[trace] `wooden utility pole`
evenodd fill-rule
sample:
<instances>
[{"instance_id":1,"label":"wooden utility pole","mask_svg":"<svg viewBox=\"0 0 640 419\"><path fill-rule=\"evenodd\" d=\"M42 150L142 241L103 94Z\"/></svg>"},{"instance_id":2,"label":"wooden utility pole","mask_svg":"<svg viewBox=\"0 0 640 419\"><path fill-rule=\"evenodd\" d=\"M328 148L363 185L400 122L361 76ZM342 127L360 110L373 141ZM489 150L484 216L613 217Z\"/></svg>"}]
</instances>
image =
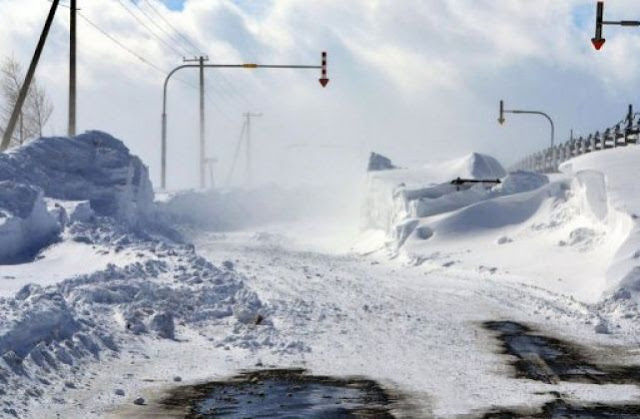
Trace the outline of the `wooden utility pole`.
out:
<instances>
[{"instance_id":1,"label":"wooden utility pole","mask_svg":"<svg viewBox=\"0 0 640 419\"><path fill-rule=\"evenodd\" d=\"M0 145L0 151L4 151L8 148L19 117L22 111L22 108L31 84L44 46L54 17L59 4L59 0L53 0L50 10L37 45L24 81L22 85L11 116L3 135L2 142Z\"/></svg>"},{"instance_id":2,"label":"wooden utility pole","mask_svg":"<svg viewBox=\"0 0 640 419\"><path fill-rule=\"evenodd\" d=\"M69 93L68 116L68 136L71 137L76 135L76 58L76 28L77 6L77 0L70 0L70 46L69 69Z\"/></svg>"},{"instance_id":3,"label":"wooden utility pole","mask_svg":"<svg viewBox=\"0 0 640 419\"><path fill-rule=\"evenodd\" d=\"M246 175L246 187L250 186L252 181L252 172L251 167L252 163L251 154L251 117L261 117L263 113L254 113L248 112L244 114L246 121Z\"/></svg>"}]
</instances>

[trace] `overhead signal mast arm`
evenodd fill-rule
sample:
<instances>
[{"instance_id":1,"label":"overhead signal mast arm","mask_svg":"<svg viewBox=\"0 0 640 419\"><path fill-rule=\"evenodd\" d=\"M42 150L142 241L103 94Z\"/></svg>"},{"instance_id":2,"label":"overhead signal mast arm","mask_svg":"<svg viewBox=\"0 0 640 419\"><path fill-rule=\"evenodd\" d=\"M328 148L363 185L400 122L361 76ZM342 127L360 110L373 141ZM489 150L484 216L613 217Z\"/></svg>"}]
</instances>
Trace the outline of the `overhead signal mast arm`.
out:
<instances>
[{"instance_id":1,"label":"overhead signal mast arm","mask_svg":"<svg viewBox=\"0 0 640 419\"><path fill-rule=\"evenodd\" d=\"M592 43L596 50L600 50L604 44L606 40L602 35L604 25L614 25L632 27L640 27L640 21L634 20L606 21L604 19L604 1L598 1L596 7L596 19L595 36L591 39Z\"/></svg>"}]
</instances>

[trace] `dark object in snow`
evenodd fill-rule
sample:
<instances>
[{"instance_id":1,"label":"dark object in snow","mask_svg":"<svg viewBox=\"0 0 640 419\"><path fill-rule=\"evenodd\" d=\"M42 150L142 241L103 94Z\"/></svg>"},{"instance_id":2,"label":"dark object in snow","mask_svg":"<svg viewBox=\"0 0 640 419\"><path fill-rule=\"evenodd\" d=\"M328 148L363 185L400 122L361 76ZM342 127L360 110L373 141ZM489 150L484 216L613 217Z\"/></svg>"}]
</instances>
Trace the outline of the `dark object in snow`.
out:
<instances>
[{"instance_id":1,"label":"dark object in snow","mask_svg":"<svg viewBox=\"0 0 640 419\"><path fill-rule=\"evenodd\" d=\"M495 185L500 184L502 183L500 179L463 179L459 177L449 182L453 185L455 185L457 190L460 190L460 187L464 185L471 184L481 183L484 184L491 184Z\"/></svg>"},{"instance_id":2,"label":"dark object in snow","mask_svg":"<svg viewBox=\"0 0 640 419\"><path fill-rule=\"evenodd\" d=\"M145 403L145 399L141 397L137 397L133 402L134 404L139 405L144 405Z\"/></svg>"},{"instance_id":3,"label":"dark object in snow","mask_svg":"<svg viewBox=\"0 0 640 419\"><path fill-rule=\"evenodd\" d=\"M119 396L124 396L125 394L124 390L122 389L116 389L114 393Z\"/></svg>"},{"instance_id":4,"label":"dark object in snow","mask_svg":"<svg viewBox=\"0 0 640 419\"><path fill-rule=\"evenodd\" d=\"M173 381L176 382L181 382L182 380L183 379L179 376L175 376L174 378L173 376Z\"/></svg>"},{"instance_id":5,"label":"dark object in snow","mask_svg":"<svg viewBox=\"0 0 640 419\"><path fill-rule=\"evenodd\" d=\"M231 271L234 269L234 263L228 260L226 262L225 260L222 264L225 269Z\"/></svg>"},{"instance_id":6,"label":"dark object in snow","mask_svg":"<svg viewBox=\"0 0 640 419\"><path fill-rule=\"evenodd\" d=\"M396 169L397 167L393 165L390 159L382 155L372 152L369 158L367 171L369 172Z\"/></svg>"},{"instance_id":7,"label":"dark object in snow","mask_svg":"<svg viewBox=\"0 0 640 419\"><path fill-rule=\"evenodd\" d=\"M258 314L255 318L254 320L254 324L256 325L260 325L263 322L264 318L262 315Z\"/></svg>"}]
</instances>

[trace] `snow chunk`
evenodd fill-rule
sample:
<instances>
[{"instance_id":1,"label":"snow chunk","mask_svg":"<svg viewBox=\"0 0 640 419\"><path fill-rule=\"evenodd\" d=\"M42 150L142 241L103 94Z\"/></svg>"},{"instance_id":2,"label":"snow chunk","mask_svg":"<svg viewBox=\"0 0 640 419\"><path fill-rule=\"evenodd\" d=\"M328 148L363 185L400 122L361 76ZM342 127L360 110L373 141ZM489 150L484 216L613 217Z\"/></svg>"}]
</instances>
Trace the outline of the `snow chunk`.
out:
<instances>
[{"instance_id":1,"label":"snow chunk","mask_svg":"<svg viewBox=\"0 0 640 419\"><path fill-rule=\"evenodd\" d=\"M43 199L43 193L40 188L11 181L0 181L0 264L23 262L34 256L41 248L49 244L56 238L62 227L55 216L47 211L46 204Z\"/></svg>"},{"instance_id":2,"label":"snow chunk","mask_svg":"<svg viewBox=\"0 0 640 419\"><path fill-rule=\"evenodd\" d=\"M390 159L382 155L372 152L369 158L367 170L369 172L396 169L397 167L393 165Z\"/></svg>"}]
</instances>

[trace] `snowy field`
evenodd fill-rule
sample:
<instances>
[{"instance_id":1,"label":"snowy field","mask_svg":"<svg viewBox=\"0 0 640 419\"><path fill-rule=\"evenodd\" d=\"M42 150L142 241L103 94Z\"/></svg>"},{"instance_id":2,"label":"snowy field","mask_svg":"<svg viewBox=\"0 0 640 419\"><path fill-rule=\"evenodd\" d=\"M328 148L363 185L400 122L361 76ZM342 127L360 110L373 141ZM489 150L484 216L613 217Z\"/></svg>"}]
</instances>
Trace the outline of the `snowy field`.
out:
<instances>
[{"instance_id":1,"label":"snowy field","mask_svg":"<svg viewBox=\"0 0 640 419\"><path fill-rule=\"evenodd\" d=\"M144 165L115 138L94 131L72 139L42 139L0 158L0 414L9 417L146 417L159 413L161 397L176 386L229 377L244 369L304 367L316 375L364 376L403 396L396 416L419 417L481 416L492 409L536 409L559 398L570 404L637 404L640 397L637 382L620 380L566 380L540 357L528 360L546 372L547 381L516 376L513 357L504 353L495 334L482 325L486 322L509 321L527 325L545 336L574 344L595 365L639 365L638 334L640 275L640 239L637 224L640 205L634 180L640 148L606 150L566 162L559 174L507 173L495 159L477 153L437 165L370 172L345 210L345 196L301 191L189 192L155 197ZM457 178L500 180L500 184L451 185L450 181ZM60 164L61 158L78 163L78 167ZM269 211L255 211L270 203Z\"/></svg>"}]
</instances>

